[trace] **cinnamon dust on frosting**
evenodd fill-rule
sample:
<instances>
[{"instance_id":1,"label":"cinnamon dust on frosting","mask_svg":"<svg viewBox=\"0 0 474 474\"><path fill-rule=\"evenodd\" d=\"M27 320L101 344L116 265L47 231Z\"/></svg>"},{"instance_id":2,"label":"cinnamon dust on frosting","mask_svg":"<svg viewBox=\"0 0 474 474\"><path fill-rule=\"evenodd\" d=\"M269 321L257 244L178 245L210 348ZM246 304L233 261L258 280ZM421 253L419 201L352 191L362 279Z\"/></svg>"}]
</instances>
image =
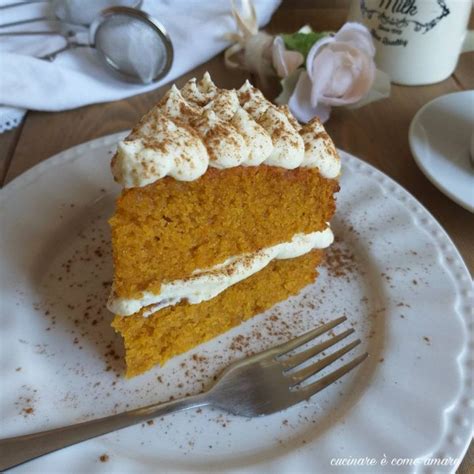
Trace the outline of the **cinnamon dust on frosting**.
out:
<instances>
[{"instance_id":1,"label":"cinnamon dust on frosting","mask_svg":"<svg viewBox=\"0 0 474 474\"><path fill-rule=\"evenodd\" d=\"M290 169L301 167L317 168L325 178L336 178L340 171L340 161L334 145L319 120L315 119L301 127L286 106L275 106L247 81L238 91L218 89L207 72L199 82L192 78L180 91L174 84L158 105L153 108L118 146L117 152L112 161L112 171L115 179L125 187L135 187L144 186L166 176L170 176L180 181L192 181L203 175L209 166L217 168L230 168L238 166L256 166L263 164Z\"/></svg>"}]
</instances>

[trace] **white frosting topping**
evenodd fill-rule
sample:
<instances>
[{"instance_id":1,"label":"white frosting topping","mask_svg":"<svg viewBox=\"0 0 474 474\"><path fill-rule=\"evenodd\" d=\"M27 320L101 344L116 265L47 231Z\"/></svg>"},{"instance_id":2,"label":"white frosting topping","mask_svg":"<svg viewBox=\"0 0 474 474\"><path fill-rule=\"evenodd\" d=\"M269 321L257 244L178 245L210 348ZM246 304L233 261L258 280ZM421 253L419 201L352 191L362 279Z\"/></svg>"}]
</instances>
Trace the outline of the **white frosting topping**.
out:
<instances>
[{"instance_id":1,"label":"white frosting topping","mask_svg":"<svg viewBox=\"0 0 474 474\"><path fill-rule=\"evenodd\" d=\"M217 87L212 80L209 73L207 71L201 80L198 84L196 78L193 78L188 81L182 89L182 95L187 101L199 106L203 106L209 102L217 93Z\"/></svg>"},{"instance_id":2,"label":"white frosting topping","mask_svg":"<svg viewBox=\"0 0 474 474\"><path fill-rule=\"evenodd\" d=\"M195 180L205 173L208 167L227 168L239 166L255 166L263 164L291 169L301 166L317 168L325 178L336 178L340 171L340 162L334 145L317 118L301 128L286 106L277 107L269 102L262 93L247 81L238 91L218 89L207 72L199 82L192 78L180 91L174 84L158 105L149 112L127 138L120 143L112 163L112 171L116 180L126 187L145 186L165 176L171 176L178 180L188 181Z\"/></svg>"},{"instance_id":3,"label":"white frosting topping","mask_svg":"<svg viewBox=\"0 0 474 474\"><path fill-rule=\"evenodd\" d=\"M214 97L204 108L204 110L213 110L220 119L226 122L229 122L240 108L239 100L237 94L235 90L220 90Z\"/></svg>"},{"instance_id":4,"label":"white frosting topping","mask_svg":"<svg viewBox=\"0 0 474 474\"><path fill-rule=\"evenodd\" d=\"M278 110L285 115L289 122L294 128L295 130L300 131L302 127L302 126L296 119L292 114L288 106L289 105L278 105Z\"/></svg>"},{"instance_id":5,"label":"white frosting topping","mask_svg":"<svg viewBox=\"0 0 474 474\"><path fill-rule=\"evenodd\" d=\"M248 113L242 108L238 108L236 112L230 121L230 123L244 139L248 149L248 157L242 164L245 166L257 166L266 161L269 157L273 150L273 145L272 140L268 133L264 130L262 126L252 119Z\"/></svg>"},{"instance_id":6,"label":"white frosting topping","mask_svg":"<svg viewBox=\"0 0 474 474\"><path fill-rule=\"evenodd\" d=\"M249 152L245 141L241 134L232 126L227 124L223 119L222 121L212 109L206 109L198 120L192 121L196 130L201 137L209 155L209 165L218 168L229 168L237 166L243 163L248 157Z\"/></svg>"},{"instance_id":7,"label":"white frosting topping","mask_svg":"<svg viewBox=\"0 0 474 474\"><path fill-rule=\"evenodd\" d=\"M285 115L274 106L270 105L257 121L269 134L272 140L273 145L273 149L269 157L265 160L265 164L291 169L299 167L303 161L305 150L305 145L302 138L289 122Z\"/></svg>"},{"instance_id":8,"label":"white frosting topping","mask_svg":"<svg viewBox=\"0 0 474 474\"><path fill-rule=\"evenodd\" d=\"M139 133L132 133L128 138L119 143L117 152L112 162L112 171L116 179L125 187L144 186L168 175L178 180L185 181L191 181L196 179L206 172L209 164L209 156L206 149L199 136L191 129L184 127L160 114L143 117Z\"/></svg>"},{"instance_id":9,"label":"white frosting topping","mask_svg":"<svg viewBox=\"0 0 474 474\"><path fill-rule=\"evenodd\" d=\"M201 108L185 100L182 94L174 84L168 92L167 92L158 106L159 111L165 116L173 120L177 120L187 124L189 124L192 119L199 118L201 114Z\"/></svg>"},{"instance_id":10,"label":"white frosting topping","mask_svg":"<svg viewBox=\"0 0 474 474\"><path fill-rule=\"evenodd\" d=\"M143 316L148 316L163 308L177 304L182 300L186 300L190 304L197 304L213 298L231 286L243 280L256 273L268 265L272 260L293 258L303 255L316 248L327 248L335 239L329 226L326 230L307 234L296 234L290 242L283 243L252 253L243 254L239 256L231 257L210 269L194 271L190 278L163 283L159 294L144 291L140 298L134 299L118 298L112 293L107 305L109 310L116 314L126 316L131 315L150 305Z\"/></svg>"},{"instance_id":11,"label":"white frosting topping","mask_svg":"<svg viewBox=\"0 0 474 474\"><path fill-rule=\"evenodd\" d=\"M340 160L337 155L333 156L332 152L334 145L319 119L315 118L303 126L300 133L305 145L305 149L304 158L301 166L306 167L317 167L322 175L322 176L329 177L337 176L340 172Z\"/></svg>"},{"instance_id":12,"label":"white frosting topping","mask_svg":"<svg viewBox=\"0 0 474 474\"><path fill-rule=\"evenodd\" d=\"M248 80L241 86L242 87L238 90L238 94L241 106L257 121L263 114L271 104L264 96L261 91L253 87Z\"/></svg>"}]
</instances>

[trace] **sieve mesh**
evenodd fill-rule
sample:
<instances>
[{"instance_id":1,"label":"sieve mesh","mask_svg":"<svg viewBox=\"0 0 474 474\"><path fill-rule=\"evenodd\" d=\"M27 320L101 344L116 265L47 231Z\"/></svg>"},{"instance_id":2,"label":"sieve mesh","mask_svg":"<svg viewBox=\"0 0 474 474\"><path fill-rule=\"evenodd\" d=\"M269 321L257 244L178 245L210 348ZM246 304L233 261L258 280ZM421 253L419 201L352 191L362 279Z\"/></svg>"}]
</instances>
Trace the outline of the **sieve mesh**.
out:
<instances>
[{"instance_id":1,"label":"sieve mesh","mask_svg":"<svg viewBox=\"0 0 474 474\"><path fill-rule=\"evenodd\" d=\"M133 78L137 78L144 83L150 83L163 71L167 63L167 51L161 35L149 24L137 17L121 14L114 14L105 18L98 28L95 35L95 47L102 53L113 68Z\"/></svg>"}]
</instances>

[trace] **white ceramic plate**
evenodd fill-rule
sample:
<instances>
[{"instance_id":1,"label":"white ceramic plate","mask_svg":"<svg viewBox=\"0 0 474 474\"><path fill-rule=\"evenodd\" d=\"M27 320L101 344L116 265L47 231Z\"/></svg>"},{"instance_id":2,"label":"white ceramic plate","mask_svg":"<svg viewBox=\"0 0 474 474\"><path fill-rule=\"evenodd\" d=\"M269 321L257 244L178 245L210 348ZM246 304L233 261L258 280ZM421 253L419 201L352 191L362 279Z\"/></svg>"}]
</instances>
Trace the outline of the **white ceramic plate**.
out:
<instances>
[{"instance_id":1,"label":"white ceramic plate","mask_svg":"<svg viewBox=\"0 0 474 474\"><path fill-rule=\"evenodd\" d=\"M367 349L371 357L356 370L309 401L279 414L257 419L241 419L210 409L179 413L151 423L133 427L62 450L16 468L16 472L198 472L354 472L354 468L339 465L357 458L374 459L374 472L432 472L423 463L432 458L454 459L438 471L452 472L465 451L471 434L472 400L468 367L472 368L473 328L470 318L472 287L468 271L452 242L435 220L413 197L385 175L356 158L341 152L344 165L334 227L338 240L329 252L329 259L316 283L294 297L221 337L130 381L122 378L121 342L109 326L111 316L104 308L112 273L107 222L118 190L108 171L111 153L122 134L116 134L72 148L44 162L20 176L2 190L1 294L1 437L23 434L102 416L200 390L229 361L286 339L324 321L345 314L363 342L348 358ZM357 472L366 472L368 467L360 464Z\"/></svg>"},{"instance_id":2,"label":"white ceramic plate","mask_svg":"<svg viewBox=\"0 0 474 474\"><path fill-rule=\"evenodd\" d=\"M474 91L463 91L438 97L421 108L412 120L409 131L409 141L412 153L416 162L422 171L435 186L454 201L474 213L474 166L470 160L470 150L471 142L474 132Z\"/></svg>"}]
</instances>

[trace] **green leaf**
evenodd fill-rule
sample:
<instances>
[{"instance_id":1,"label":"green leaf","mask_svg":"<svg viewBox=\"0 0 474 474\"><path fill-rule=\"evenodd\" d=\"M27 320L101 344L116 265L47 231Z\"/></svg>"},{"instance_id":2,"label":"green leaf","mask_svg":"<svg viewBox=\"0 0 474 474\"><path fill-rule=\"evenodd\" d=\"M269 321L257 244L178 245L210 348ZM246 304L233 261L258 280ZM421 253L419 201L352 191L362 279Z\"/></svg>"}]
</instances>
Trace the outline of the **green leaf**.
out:
<instances>
[{"instance_id":1,"label":"green leaf","mask_svg":"<svg viewBox=\"0 0 474 474\"><path fill-rule=\"evenodd\" d=\"M285 34L281 35L287 49L300 52L306 58L307 55L312 46L320 39L328 34L324 32L309 32L307 33L297 32L292 34Z\"/></svg>"}]
</instances>

